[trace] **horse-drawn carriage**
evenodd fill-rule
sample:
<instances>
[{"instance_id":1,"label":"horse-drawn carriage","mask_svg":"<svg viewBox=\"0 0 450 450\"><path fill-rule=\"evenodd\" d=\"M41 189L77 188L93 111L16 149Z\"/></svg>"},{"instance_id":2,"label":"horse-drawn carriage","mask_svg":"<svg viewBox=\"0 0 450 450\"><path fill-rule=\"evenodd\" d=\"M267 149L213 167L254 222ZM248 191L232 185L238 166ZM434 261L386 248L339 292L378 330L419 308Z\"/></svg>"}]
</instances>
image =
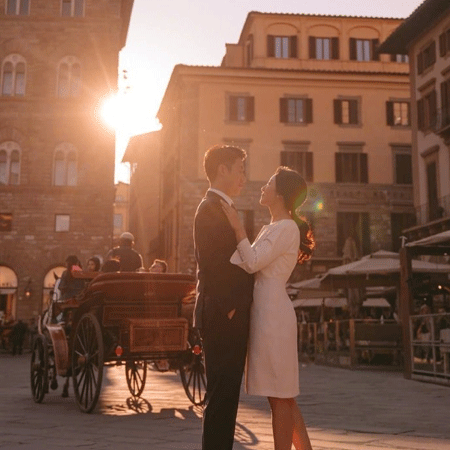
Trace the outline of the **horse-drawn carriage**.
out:
<instances>
[{"instance_id":1,"label":"horse-drawn carriage","mask_svg":"<svg viewBox=\"0 0 450 450\"><path fill-rule=\"evenodd\" d=\"M65 301L53 301L39 323L39 331L32 345L31 364L31 389L34 400L38 403L42 402L46 393L58 386L57 375L72 379L76 401L81 411L90 412L96 407L101 389L104 366L124 364L127 383L131 394L137 397L141 395L145 387L148 363L155 363L156 368L163 361L166 368L179 371L182 383L189 400L197 406L203 403L206 383L203 356L199 339L191 325L193 305L194 276L179 274L168 274L119 272L100 274L90 281L86 289L76 298Z\"/></svg>"}]
</instances>

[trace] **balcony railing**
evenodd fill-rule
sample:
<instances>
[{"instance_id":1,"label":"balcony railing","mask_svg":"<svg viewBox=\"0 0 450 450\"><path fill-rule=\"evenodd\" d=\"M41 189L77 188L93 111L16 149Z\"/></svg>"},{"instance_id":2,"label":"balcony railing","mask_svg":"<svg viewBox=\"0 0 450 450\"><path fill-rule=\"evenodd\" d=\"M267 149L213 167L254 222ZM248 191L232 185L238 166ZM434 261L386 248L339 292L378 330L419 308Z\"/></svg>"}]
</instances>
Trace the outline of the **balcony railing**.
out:
<instances>
[{"instance_id":1,"label":"balcony railing","mask_svg":"<svg viewBox=\"0 0 450 450\"><path fill-rule=\"evenodd\" d=\"M417 225L424 225L431 221L438 220L438 219L450 217L450 195L448 195L437 199L436 203L431 203L423 204L416 208Z\"/></svg>"}]
</instances>

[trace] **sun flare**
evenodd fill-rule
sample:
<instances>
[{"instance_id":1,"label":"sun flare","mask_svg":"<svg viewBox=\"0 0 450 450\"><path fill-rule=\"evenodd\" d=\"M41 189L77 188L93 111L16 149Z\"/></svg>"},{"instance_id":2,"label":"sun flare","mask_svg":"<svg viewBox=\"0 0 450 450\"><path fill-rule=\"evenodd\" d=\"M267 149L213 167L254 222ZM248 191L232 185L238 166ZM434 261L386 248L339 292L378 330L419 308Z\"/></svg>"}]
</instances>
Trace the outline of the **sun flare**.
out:
<instances>
[{"instance_id":1,"label":"sun flare","mask_svg":"<svg viewBox=\"0 0 450 450\"><path fill-rule=\"evenodd\" d=\"M100 117L107 127L113 130L118 134L130 136L156 130L160 128L159 124L152 113L147 96L143 94L139 96L135 94L127 92L112 94L104 99L100 107Z\"/></svg>"}]
</instances>

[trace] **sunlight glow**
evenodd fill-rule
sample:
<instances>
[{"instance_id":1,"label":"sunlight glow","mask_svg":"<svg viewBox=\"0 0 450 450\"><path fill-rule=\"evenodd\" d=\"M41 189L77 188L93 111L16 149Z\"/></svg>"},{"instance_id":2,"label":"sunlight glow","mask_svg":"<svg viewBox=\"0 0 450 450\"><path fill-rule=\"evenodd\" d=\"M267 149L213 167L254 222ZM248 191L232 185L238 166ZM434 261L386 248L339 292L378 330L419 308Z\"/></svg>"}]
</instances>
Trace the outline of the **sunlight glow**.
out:
<instances>
[{"instance_id":1,"label":"sunlight glow","mask_svg":"<svg viewBox=\"0 0 450 450\"><path fill-rule=\"evenodd\" d=\"M133 136L161 129L161 124L157 121L151 107L155 102L151 92L143 92L139 95L128 90L127 91L116 93L104 98L99 106L99 118L108 129L115 132L116 140L116 182L121 181L129 183L129 169L128 164L121 163L122 159L130 138Z\"/></svg>"},{"instance_id":2,"label":"sunlight glow","mask_svg":"<svg viewBox=\"0 0 450 450\"><path fill-rule=\"evenodd\" d=\"M146 94L139 95L126 92L113 94L104 99L100 107L100 116L104 123L118 134L124 134L130 136L155 130L160 128L159 124L152 114Z\"/></svg>"}]
</instances>

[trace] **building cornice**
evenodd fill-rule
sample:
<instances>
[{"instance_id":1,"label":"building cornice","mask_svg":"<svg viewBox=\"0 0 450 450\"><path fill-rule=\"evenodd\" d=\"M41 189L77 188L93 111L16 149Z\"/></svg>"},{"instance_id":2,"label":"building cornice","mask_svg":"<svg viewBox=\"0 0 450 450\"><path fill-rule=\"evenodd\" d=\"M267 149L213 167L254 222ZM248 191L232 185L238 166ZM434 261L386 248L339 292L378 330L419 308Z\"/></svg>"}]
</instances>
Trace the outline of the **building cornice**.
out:
<instances>
[{"instance_id":1,"label":"building cornice","mask_svg":"<svg viewBox=\"0 0 450 450\"><path fill-rule=\"evenodd\" d=\"M447 0L425 0L422 4L418 6L406 20L383 42L379 48L379 53L400 54L407 54L412 44L418 39L432 28L441 18L445 14L450 14L450 2Z\"/></svg>"},{"instance_id":2,"label":"building cornice","mask_svg":"<svg viewBox=\"0 0 450 450\"><path fill-rule=\"evenodd\" d=\"M284 13L266 12L252 11L248 13L237 44L243 44L243 38L247 35L247 31L253 21L256 17L283 18L293 19L298 18L315 18L331 20L354 19L354 20L371 21L377 20L384 21L401 22L403 18L385 17L355 16L349 15L337 15L315 14L293 13Z\"/></svg>"}]
</instances>

